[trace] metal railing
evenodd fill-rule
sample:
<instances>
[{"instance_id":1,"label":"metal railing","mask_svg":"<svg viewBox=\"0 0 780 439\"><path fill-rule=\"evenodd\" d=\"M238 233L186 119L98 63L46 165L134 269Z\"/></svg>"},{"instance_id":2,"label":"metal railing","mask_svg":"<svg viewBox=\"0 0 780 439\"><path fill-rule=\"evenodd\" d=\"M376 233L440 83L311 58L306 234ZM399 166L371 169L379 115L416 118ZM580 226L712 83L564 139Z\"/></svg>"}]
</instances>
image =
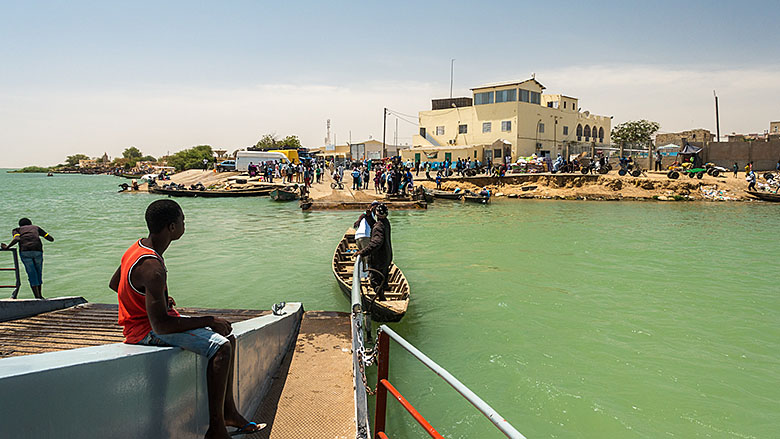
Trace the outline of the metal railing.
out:
<instances>
[{"instance_id":1,"label":"metal railing","mask_svg":"<svg viewBox=\"0 0 780 439\"><path fill-rule=\"evenodd\" d=\"M389 358L389 342L391 338L418 360L443 379L492 422L506 437L514 439L526 439L511 424L468 388L443 368L385 325L382 325L379 330L377 391L374 433L376 438L387 439L385 431L387 393L390 392L426 431L433 438L443 438L401 394L388 380Z\"/></svg>"},{"instance_id":2,"label":"metal railing","mask_svg":"<svg viewBox=\"0 0 780 439\"><path fill-rule=\"evenodd\" d=\"M351 312L352 346L353 368L355 399L356 439L368 439L370 430L368 418L367 397L364 361L365 354L363 333L364 334L365 323L362 306L360 280L362 273L362 263L358 255L354 265L351 295Z\"/></svg>"},{"instance_id":3,"label":"metal railing","mask_svg":"<svg viewBox=\"0 0 780 439\"><path fill-rule=\"evenodd\" d=\"M0 251L7 251L12 253L13 257L14 267L12 268L0 268L0 271L15 271L15 276L16 280L15 285L0 285L0 288L14 288L11 297L12 299L16 299L21 285L19 269L19 264L17 252L17 248L8 248L6 249L0 249Z\"/></svg>"}]
</instances>

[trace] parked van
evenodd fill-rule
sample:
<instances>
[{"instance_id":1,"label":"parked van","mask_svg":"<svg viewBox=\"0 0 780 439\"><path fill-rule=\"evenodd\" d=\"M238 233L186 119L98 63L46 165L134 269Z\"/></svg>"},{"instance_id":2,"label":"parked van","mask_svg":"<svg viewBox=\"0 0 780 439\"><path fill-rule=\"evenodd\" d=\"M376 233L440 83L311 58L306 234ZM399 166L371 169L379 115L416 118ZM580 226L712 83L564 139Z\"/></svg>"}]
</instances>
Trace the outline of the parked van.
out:
<instances>
[{"instance_id":1,"label":"parked van","mask_svg":"<svg viewBox=\"0 0 780 439\"><path fill-rule=\"evenodd\" d=\"M291 162L286 155L276 151L238 151L236 155L235 166L235 170L241 172L247 171L250 162L256 165L269 161L279 161L283 163L289 163Z\"/></svg>"}]
</instances>

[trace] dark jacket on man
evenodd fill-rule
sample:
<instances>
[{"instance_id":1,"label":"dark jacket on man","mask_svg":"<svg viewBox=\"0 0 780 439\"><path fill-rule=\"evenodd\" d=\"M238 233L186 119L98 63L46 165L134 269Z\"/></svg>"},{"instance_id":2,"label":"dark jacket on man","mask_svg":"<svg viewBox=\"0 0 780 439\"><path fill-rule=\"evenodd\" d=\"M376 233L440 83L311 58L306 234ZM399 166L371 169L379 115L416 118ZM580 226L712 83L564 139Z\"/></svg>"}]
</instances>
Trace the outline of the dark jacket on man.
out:
<instances>
[{"instance_id":1,"label":"dark jacket on man","mask_svg":"<svg viewBox=\"0 0 780 439\"><path fill-rule=\"evenodd\" d=\"M371 226L371 238L367 247L360 251L360 255L369 255L371 267L381 270L388 267L392 263L393 255L391 240L391 228L390 223L387 218L379 219Z\"/></svg>"}]
</instances>

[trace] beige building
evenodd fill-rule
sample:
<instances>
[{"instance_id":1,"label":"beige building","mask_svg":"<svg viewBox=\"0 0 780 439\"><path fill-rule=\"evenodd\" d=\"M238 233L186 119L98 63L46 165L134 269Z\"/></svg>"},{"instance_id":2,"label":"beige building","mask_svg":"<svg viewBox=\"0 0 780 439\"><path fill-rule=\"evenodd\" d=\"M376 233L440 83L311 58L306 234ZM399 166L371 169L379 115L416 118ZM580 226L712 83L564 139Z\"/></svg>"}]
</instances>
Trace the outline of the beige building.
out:
<instances>
[{"instance_id":1,"label":"beige building","mask_svg":"<svg viewBox=\"0 0 780 439\"><path fill-rule=\"evenodd\" d=\"M339 144L332 144L310 149L310 153L315 153L327 160L338 159L356 160L377 159L399 155L399 151L405 147L395 145L385 144L384 148L381 141L374 139L370 139L365 141ZM386 155L382 154L386 151Z\"/></svg>"},{"instance_id":2,"label":"beige building","mask_svg":"<svg viewBox=\"0 0 780 439\"><path fill-rule=\"evenodd\" d=\"M83 169L84 168L92 168L97 167L97 161L94 159L87 159L85 160L79 160L78 167Z\"/></svg>"},{"instance_id":3,"label":"beige building","mask_svg":"<svg viewBox=\"0 0 780 439\"><path fill-rule=\"evenodd\" d=\"M670 144L674 144L682 147L685 142L699 142L708 143L715 140L715 135L708 130L704 129L694 129L681 132L673 133L656 134L655 143L656 146L662 146Z\"/></svg>"},{"instance_id":4,"label":"beige building","mask_svg":"<svg viewBox=\"0 0 780 439\"><path fill-rule=\"evenodd\" d=\"M423 161L434 161L438 159L425 159L438 151L454 160L468 151L471 159L503 161L503 157L511 156L512 160L534 154L552 156L574 150L578 152L594 143L598 146L610 144L611 117L594 115L580 109L578 99L560 94L543 94L544 86L533 78L525 81L489 84L472 89L473 98L436 99L432 101L432 110L419 112L419 134L414 136L412 150L403 154L411 154Z\"/></svg>"}]
</instances>

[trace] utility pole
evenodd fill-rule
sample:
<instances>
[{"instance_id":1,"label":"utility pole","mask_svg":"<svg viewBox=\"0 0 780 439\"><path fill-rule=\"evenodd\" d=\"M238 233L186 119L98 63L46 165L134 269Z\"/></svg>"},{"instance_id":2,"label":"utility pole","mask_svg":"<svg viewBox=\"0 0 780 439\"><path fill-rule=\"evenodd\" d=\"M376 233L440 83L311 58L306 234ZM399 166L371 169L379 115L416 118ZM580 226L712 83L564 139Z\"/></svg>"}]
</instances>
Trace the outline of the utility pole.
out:
<instances>
[{"instance_id":1,"label":"utility pole","mask_svg":"<svg viewBox=\"0 0 780 439\"><path fill-rule=\"evenodd\" d=\"M713 91L715 101L716 124L716 142L720 142L719 119L718 97L715 91L714 89Z\"/></svg>"},{"instance_id":2,"label":"utility pole","mask_svg":"<svg viewBox=\"0 0 780 439\"><path fill-rule=\"evenodd\" d=\"M451 59L451 72L450 91L450 98L454 97L453 96L453 87L454 63L455 59Z\"/></svg>"},{"instance_id":3,"label":"utility pole","mask_svg":"<svg viewBox=\"0 0 780 439\"><path fill-rule=\"evenodd\" d=\"M386 143L385 138L386 140L386 123L387 109L385 106L383 113L383 143L382 141L383 147L383 158L387 157Z\"/></svg>"}]
</instances>

